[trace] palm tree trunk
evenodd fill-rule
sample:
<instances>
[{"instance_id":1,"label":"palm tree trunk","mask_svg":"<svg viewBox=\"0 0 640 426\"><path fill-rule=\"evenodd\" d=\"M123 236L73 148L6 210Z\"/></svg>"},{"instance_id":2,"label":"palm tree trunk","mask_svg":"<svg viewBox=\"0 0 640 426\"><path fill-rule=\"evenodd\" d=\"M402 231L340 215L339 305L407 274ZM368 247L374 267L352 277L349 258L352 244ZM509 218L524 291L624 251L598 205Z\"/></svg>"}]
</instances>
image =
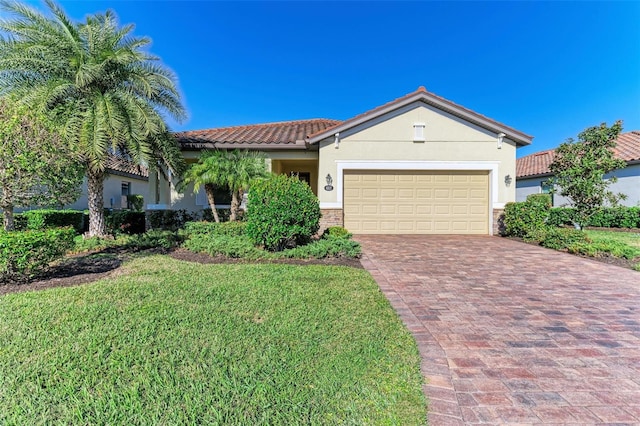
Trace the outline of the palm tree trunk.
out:
<instances>
[{"instance_id":1,"label":"palm tree trunk","mask_svg":"<svg viewBox=\"0 0 640 426\"><path fill-rule=\"evenodd\" d=\"M236 221L238 217L239 212L243 194L242 190L237 190L239 191L233 191L232 194L231 206L230 217L229 221Z\"/></svg>"},{"instance_id":2,"label":"palm tree trunk","mask_svg":"<svg viewBox=\"0 0 640 426\"><path fill-rule=\"evenodd\" d=\"M3 225L5 231L13 231L15 228L14 222L14 218L13 205L11 204L2 204L3 214Z\"/></svg>"},{"instance_id":3,"label":"palm tree trunk","mask_svg":"<svg viewBox=\"0 0 640 426\"><path fill-rule=\"evenodd\" d=\"M213 216L216 223L219 223L220 221L217 211L215 203L214 194L214 185L210 184L205 184L204 187L207 197Z\"/></svg>"},{"instance_id":4,"label":"palm tree trunk","mask_svg":"<svg viewBox=\"0 0 640 426\"><path fill-rule=\"evenodd\" d=\"M6 185L3 185L2 192L2 197L0 200L0 207L3 211L3 225L5 231L12 231L15 229L14 220L14 209L13 204L11 201L13 195L10 188Z\"/></svg>"},{"instance_id":5,"label":"palm tree trunk","mask_svg":"<svg viewBox=\"0 0 640 426\"><path fill-rule=\"evenodd\" d=\"M89 218L89 237L102 237L106 235L106 229L104 213L104 201L103 196L105 175L104 171L92 171L88 168L87 175L87 188L88 196Z\"/></svg>"}]
</instances>

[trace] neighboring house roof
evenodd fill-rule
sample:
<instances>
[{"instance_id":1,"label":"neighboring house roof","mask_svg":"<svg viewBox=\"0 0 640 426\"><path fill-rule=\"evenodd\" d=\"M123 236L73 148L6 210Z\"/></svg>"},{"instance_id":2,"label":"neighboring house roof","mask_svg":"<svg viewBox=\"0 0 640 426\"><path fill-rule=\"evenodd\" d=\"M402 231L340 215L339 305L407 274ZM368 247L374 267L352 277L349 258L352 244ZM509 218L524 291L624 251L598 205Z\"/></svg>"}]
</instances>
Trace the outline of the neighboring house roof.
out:
<instances>
[{"instance_id":1,"label":"neighboring house roof","mask_svg":"<svg viewBox=\"0 0 640 426\"><path fill-rule=\"evenodd\" d=\"M516 178L542 176L551 174L549 167L553 160L555 155L555 149L542 151L523 157L516 159ZM640 161L640 131L633 131L621 134L617 138L616 146L613 150L616 157L630 163L636 162Z\"/></svg>"},{"instance_id":2,"label":"neighboring house roof","mask_svg":"<svg viewBox=\"0 0 640 426\"><path fill-rule=\"evenodd\" d=\"M107 160L106 170L108 174L123 176L146 180L149 176L149 172L147 167L137 164L130 160L121 157L117 155L110 155Z\"/></svg>"},{"instance_id":3,"label":"neighboring house roof","mask_svg":"<svg viewBox=\"0 0 640 426\"><path fill-rule=\"evenodd\" d=\"M307 138L310 144L316 143L322 140L366 122L398 109L404 106L417 101L422 102L486 129L496 133L504 133L506 137L517 143L517 145L527 145L531 143L533 137L473 111L432 93L428 92L425 88L421 86L415 91L397 99L340 123L327 129L321 130L312 134Z\"/></svg>"},{"instance_id":4,"label":"neighboring house roof","mask_svg":"<svg viewBox=\"0 0 640 426\"><path fill-rule=\"evenodd\" d=\"M188 131L174 133L183 149L228 148L274 149L283 148L288 149L305 148L305 140L307 136L334 126L341 121L330 119L310 119L270 123Z\"/></svg>"}]
</instances>

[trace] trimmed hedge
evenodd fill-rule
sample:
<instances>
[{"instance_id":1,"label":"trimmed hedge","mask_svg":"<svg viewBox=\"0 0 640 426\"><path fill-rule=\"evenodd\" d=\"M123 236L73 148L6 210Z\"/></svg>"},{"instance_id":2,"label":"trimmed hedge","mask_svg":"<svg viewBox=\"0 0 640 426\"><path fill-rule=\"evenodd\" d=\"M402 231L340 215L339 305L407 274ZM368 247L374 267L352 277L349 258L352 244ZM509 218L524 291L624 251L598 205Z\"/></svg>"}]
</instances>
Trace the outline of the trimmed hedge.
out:
<instances>
[{"instance_id":1,"label":"trimmed hedge","mask_svg":"<svg viewBox=\"0 0 640 426\"><path fill-rule=\"evenodd\" d=\"M640 207L628 207L620 206L618 207L608 207L603 209L591 217L587 226L613 228L640 228ZM574 208L552 208L550 211L548 224L552 226L562 226L573 225L575 216Z\"/></svg>"},{"instance_id":2,"label":"trimmed hedge","mask_svg":"<svg viewBox=\"0 0 640 426\"><path fill-rule=\"evenodd\" d=\"M108 231L112 234L118 234L122 233L131 235L136 234L141 234L145 232L145 223L146 217L144 212L128 210L112 210L114 211L105 212L105 219Z\"/></svg>"},{"instance_id":3,"label":"trimmed hedge","mask_svg":"<svg viewBox=\"0 0 640 426\"><path fill-rule=\"evenodd\" d=\"M29 278L43 270L53 261L61 258L72 248L76 232L72 227L62 228L7 232L0 232L0 281L5 282L9 280L18 281Z\"/></svg>"},{"instance_id":4,"label":"trimmed hedge","mask_svg":"<svg viewBox=\"0 0 640 426\"><path fill-rule=\"evenodd\" d=\"M70 210L38 209L24 212L16 214L16 229L21 230L40 230L44 229L70 226L74 228L77 233L83 233L84 214L82 211Z\"/></svg>"},{"instance_id":5,"label":"trimmed hedge","mask_svg":"<svg viewBox=\"0 0 640 426\"><path fill-rule=\"evenodd\" d=\"M181 210L150 210L146 212L150 229L175 231L184 228L185 224L198 219L198 213L189 213L183 209Z\"/></svg>"},{"instance_id":6,"label":"trimmed hedge","mask_svg":"<svg viewBox=\"0 0 640 426\"><path fill-rule=\"evenodd\" d=\"M543 229L547 226L547 222L551 205L551 197L547 194L533 194L528 196L526 202L507 203L505 207L504 216L505 236L525 237L529 234Z\"/></svg>"},{"instance_id":7,"label":"trimmed hedge","mask_svg":"<svg viewBox=\"0 0 640 426\"><path fill-rule=\"evenodd\" d=\"M279 251L309 242L311 238L319 229L319 221L321 216L318 199L307 184L297 178L284 175L279 175L269 179L257 182L252 187L248 197L247 234L255 243L263 246L270 251Z\"/></svg>"},{"instance_id":8,"label":"trimmed hedge","mask_svg":"<svg viewBox=\"0 0 640 426\"><path fill-rule=\"evenodd\" d=\"M231 236L242 236L246 234L246 222L239 222L223 222L219 223L213 222L189 222L185 224L185 230L188 235L202 234L222 235Z\"/></svg>"}]
</instances>

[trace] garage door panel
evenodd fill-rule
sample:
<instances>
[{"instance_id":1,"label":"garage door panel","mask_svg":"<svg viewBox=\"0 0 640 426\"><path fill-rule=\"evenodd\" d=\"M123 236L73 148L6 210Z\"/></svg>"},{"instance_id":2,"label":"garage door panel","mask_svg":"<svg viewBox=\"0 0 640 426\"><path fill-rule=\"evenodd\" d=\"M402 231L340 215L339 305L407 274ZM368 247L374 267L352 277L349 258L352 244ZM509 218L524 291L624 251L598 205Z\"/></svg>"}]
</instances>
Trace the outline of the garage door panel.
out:
<instances>
[{"instance_id":1,"label":"garage door panel","mask_svg":"<svg viewBox=\"0 0 640 426\"><path fill-rule=\"evenodd\" d=\"M413 189L404 189L402 188L398 190L397 194L397 198L400 199L407 199L414 200L415 198L415 194Z\"/></svg>"},{"instance_id":2,"label":"garage door panel","mask_svg":"<svg viewBox=\"0 0 640 426\"><path fill-rule=\"evenodd\" d=\"M345 171L343 192L344 219L345 227L355 233L464 233L487 234L489 221L488 188L488 172L484 171Z\"/></svg>"}]
</instances>

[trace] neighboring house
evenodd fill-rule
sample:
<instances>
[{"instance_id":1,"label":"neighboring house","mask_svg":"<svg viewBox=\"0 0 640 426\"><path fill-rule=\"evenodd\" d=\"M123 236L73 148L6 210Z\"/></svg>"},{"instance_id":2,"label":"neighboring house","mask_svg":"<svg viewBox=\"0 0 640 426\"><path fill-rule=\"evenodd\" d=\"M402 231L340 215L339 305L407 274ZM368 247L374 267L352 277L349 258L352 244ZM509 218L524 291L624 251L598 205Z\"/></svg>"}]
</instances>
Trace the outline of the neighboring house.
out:
<instances>
[{"instance_id":1,"label":"neighboring house","mask_svg":"<svg viewBox=\"0 0 640 426\"><path fill-rule=\"evenodd\" d=\"M127 195L142 195L146 200L149 195L149 173L147 168L125 159L115 156L110 156L107 163L107 174L104 184L104 192L103 196L105 208L116 209L130 208L127 201ZM82 193L79 199L75 203L65 206L65 208L81 210L88 209L87 186L86 178L82 184Z\"/></svg>"},{"instance_id":2,"label":"neighboring house","mask_svg":"<svg viewBox=\"0 0 640 426\"><path fill-rule=\"evenodd\" d=\"M497 226L497 217L503 210L505 203L515 200L515 155L517 147L530 144L532 137L431 93L421 87L416 91L345 121L321 119L283 122L176 133L187 161L196 161L202 149L250 149L264 152L269 157L269 166L273 172L295 175L308 182L319 199L323 217L322 226L342 225L356 234L493 234ZM198 210L207 207L204 196L196 197L190 187L182 193L175 192L174 182L167 182L152 173L149 186L157 188L154 208Z\"/></svg>"},{"instance_id":3,"label":"neighboring house","mask_svg":"<svg viewBox=\"0 0 640 426\"><path fill-rule=\"evenodd\" d=\"M621 205L640 206L640 131L632 131L619 135L614 152L615 156L627 162L627 166L623 169L616 170L606 175L605 179L616 175L618 181L609 187L613 192L627 194L627 199L621 201ZM516 201L525 201L527 196L531 194L550 192L551 187L547 182L552 175L549 168L554 158L555 150L546 150L517 159L516 164ZM554 193L553 200L553 206L559 206L569 205L569 200Z\"/></svg>"}]
</instances>

